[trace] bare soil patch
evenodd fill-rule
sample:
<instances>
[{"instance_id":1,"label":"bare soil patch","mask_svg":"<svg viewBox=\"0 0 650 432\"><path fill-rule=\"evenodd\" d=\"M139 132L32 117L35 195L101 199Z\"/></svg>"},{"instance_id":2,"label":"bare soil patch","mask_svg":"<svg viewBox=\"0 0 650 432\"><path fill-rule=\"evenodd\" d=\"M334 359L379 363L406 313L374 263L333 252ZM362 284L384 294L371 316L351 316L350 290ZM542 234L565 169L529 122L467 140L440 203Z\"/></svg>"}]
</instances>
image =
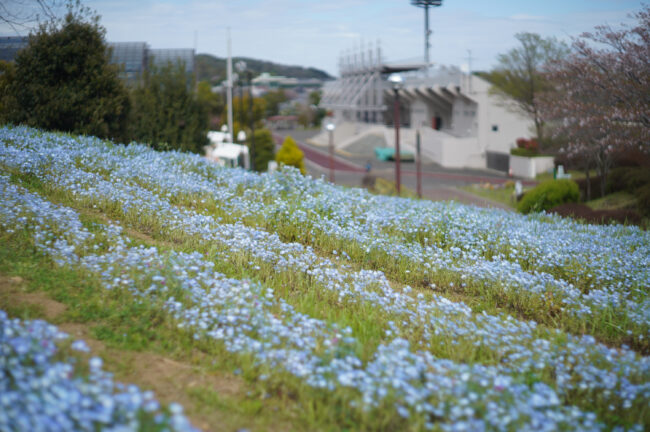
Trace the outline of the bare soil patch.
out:
<instances>
[{"instance_id":1,"label":"bare soil patch","mask_svg":"<svg viewBox=\"0 0 650 432\"><path fill-rule=\"evenodd\" d=\"M192 389L198 387L211 390L223 397L237 397L242 395L245 382L238 377L222 374L209 373L204 367L170 358L150 352L125 351L108 347L101 341L91 337L91 324L84 324L64 322L57 324L58 328L69 335L74 340L81 339L85 341L91 350L91 355L101 357L104 361L104 369L113 373L118 381L135 384L144 390L152 390L159 401L165 404L176 402L183 406L193 425L205 431L222 430L231 430L223 422L223 413L216 410L212 413L196 409L188 393ZM63 316L67 306L50 298L43 292L26 292L26 283L22 278L15 276L11 277L0 275L0 295L5 297L7 302L16 305L35 305L47 321ZM203 353L194 353L194 359L204 357Z\"/></svg>"},{"instance_id":2,"label":"bare soil patch","mask_svg":"<svg viewBox=\"0 0 650 432\"><path fill-rule=\"evenodd\" d=\"M24 280L18 276L0 276L0 294L9 298L12 303L19 304L27 304L37 306L46 319L54 319L63 313L66 309L65 305L50 298L45 294L41 292L27 292Z\"/></svg>"}]
</instances>

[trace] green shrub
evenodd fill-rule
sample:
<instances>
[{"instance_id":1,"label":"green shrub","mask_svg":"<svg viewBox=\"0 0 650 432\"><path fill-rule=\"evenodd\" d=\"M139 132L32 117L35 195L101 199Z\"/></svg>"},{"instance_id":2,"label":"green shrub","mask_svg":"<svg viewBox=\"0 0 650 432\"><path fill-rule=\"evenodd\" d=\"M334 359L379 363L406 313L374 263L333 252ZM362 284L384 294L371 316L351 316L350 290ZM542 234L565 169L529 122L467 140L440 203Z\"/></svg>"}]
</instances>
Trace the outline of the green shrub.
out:
<instances>
[{"instance_id":1,"label":"green shrub","mask_svg":"<svg viewBox=\"0 0 650 432\"><path fill-rule=\"evenodd\" d=\"M560 180L552 180L542 183L525 194L517 206L518 211L522 213L538 212L551 209L561 204L572 202L578 202L580 194L578 186L574 181L566 179Z\"/></svg>"},{"instance_id":2,"label":"green shrub","mask_svg":"<svg viewBox=\"0 0 650 432\"><path fill-rule=\"evenodd\" d=\"M276 161L280 164L293 166L299 169L303 175L306 173L304 162L304 155L292 137L287 136L276 155Z\"/></svg>"},{"instance_id":3,"label":"green shrub","mask_svg":"<svg viewBox=\"0 0 650 432\"><path fill-rule=\"evenodd\" d=\"M646 167L619 167L611 170L607 180L607 189L610 193L615 192L624 191L630 193L635 193L636 190L646 185L650 185L650 170Z\"/></svg>"},{"instance_id":4,"label":"green shrub","mask_svg":"<svg viewBox=\"0 0 650 432\"><path fill-rule=\"evenodd\" d=\"M625 178L628 191L632 192L636 190L645 186L650 185L650 169L647 167L635 167L628 169Z\"/></svg>"},{"instance_id":5,"label":"green shrub","mask_svg":"<svg viewBox=\"0 0 650 432\"><path fill-rule=\"evenodd\" d=\"M526 148L513 148L510 150L510 154L514 156L531 157L541 157L550 156L547 154L543 154L538 151L533 150Z\"/></svg>"},{"instance_id":6,"label":"green shrub","mask_svg":"<svg viewBox=\"0 0 650 432\"><path fill-rule=\"evenodd\" d=\"M168 63L160 68L151 63L148 69L143 73L141 85L132 91L133 111L130 121L130 136L132 140L147 143L156 150L177 150L201 153L207 141L207 113L204 106L197 100L193 87L192 78L188 76L182 63Z\"/></svg>"},{"instance_id":7,"label":"green shrub","mask_svg":"<svg viewBox=\"0 0 650 432\"><path fill-rule=\"evenodd\" d=\"M64 19L40 25L37 31L29 36L28 45L18 53L12 67L2 66L8 74L2 80L2 101L3 119L16 124L20 123L38 128L90 135L122 141L126 141L127 120L130 108L129 96L125 85L119 80L117 66L109 64L108 51L104 41L105 29L99 25L97 17L86 16L84 11L78 11L71 5Z\"/></svg>"},{"instance_id":8,"label":"green shrub","mask_svg":"<svg viewBox=\"0 0 650 432\"><path fill-rule=\"evenodd\" d=\"M608 193L612 193L624 191L627 191L627 186L626 175L628 168L626 167L618 167L611 170L608 176L607 181L606 188Z\"/></svg>"},{"instance_id":9,"label":"green shrub","mask_svg":"<svg viewBox=\"0 0 650 432\"><path fill-rule=\"evenodd\" d=\"M263 172L267 170L269 161L273 160L275 156L275 146L271 132L267 129L258 129L254 131L255 151L255 160L254 162L255 170L259 172Z\"/></svg>"},{"instance_id":10,"label":"green shrub","mask_svg":"<svg viewBox=\"0 0 650 432\"><path fill-rule=\"evenodd\" d=\"M650 184L646 184L646 185L640 188L636 191L637 199L637 203L639 212L646 216L650 217Z\"/></svg>"}]
</instances>

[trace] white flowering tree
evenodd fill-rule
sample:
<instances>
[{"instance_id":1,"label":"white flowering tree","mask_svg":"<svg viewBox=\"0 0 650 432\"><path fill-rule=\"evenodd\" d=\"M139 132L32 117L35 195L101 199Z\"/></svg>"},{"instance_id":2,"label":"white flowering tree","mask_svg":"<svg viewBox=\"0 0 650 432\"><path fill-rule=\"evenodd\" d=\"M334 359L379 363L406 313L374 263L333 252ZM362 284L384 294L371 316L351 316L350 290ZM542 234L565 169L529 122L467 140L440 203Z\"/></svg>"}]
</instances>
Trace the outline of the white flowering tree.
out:
<instances>
[{"instance_id":1,"label":"white flowering tree","mask_svg":"<svg viewBox=\"0 0 650 432\"><path fill-rule=\"evenodd\" d=\"M555 84L554 91L546 93L539 100L546 120L555 125L554 135L566 137L568 144L565 150L569 157L578 157L586 161L587 169L597 167L601 178L601 192L605 193L606 180L613 156L618 151L627 147L636 146L647 152L650 146L650 6L645 5L641 10L633 15L637 20L636 25L615 30L608 25L596 27L595 32L585 33L573 42L571 55L554 66L549 75Z\"/></svg>"}]
</instances>

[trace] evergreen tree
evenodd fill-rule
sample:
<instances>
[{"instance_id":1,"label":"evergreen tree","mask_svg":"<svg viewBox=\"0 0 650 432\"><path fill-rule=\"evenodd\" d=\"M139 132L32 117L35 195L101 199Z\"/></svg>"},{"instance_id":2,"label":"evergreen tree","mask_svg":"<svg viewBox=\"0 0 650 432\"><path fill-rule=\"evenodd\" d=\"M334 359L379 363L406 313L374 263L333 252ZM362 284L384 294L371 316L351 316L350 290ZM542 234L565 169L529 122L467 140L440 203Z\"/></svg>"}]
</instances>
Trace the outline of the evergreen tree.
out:
<instances>
[{"instance_id":1,"label":"evergreen tree","mask_svg":"<svg viewBox=\"0 0 650 432\"><path fill-rule=\"evenodd\" d=\"M88 14L86 9L69 7L67 15L60 21L52 21L39 27L36 33L30 35L27 47L19 52L15 60L14 71L5 87L7 93L3 99L4 120L46 129L99 136L105 138L124 139L130 104L127 90L117 75L117 68L109 64L108 52L104 40L105 29L98 24L99 18Z\"/></svg>"},{"instance_id":2,"label":"evergreen tree","mask_svg":"<svg viewBox=\"0 0 650 432\"><path fill-rule=\"evenodd\" d=\"M293 166L299 169L302 174L306 174L306 170L304 162L304 155L292 137L287 136L284 141L280 149L276 155L276 161L281 164Z\"/></svg>"},{"instance_id":3,"label":"evergreen tree","mask_svg":"<svg viewBox=\"0 0 650 432\"><path fill-rule=\"evenodd\" d=\"M192 91L193 85L192 79L186 74L184 65L169 63L161 68L157 68L152 65L144 73L142 85L133 90L133 102L134 108L131 120L131 136L134 140L148 143L154 148L160 150L168 150L173 149L198 153L202 151L203 146L207 144L207 132L208 126L206 105L199 102L196 94Z\"/></svg>"},{"instance_id":4,"label":"evergreen tree","mask_svg":"<svg viewBox=\"0 0 650 432\"><path fill-rule=\"evenodd\" d=\"M255 130L254 140L255 144L255 160L254 162L255 170L262 172L268 170L268 162L275 159L274 143L271 132L267 129Z\"/></svg>"}]
</instances>

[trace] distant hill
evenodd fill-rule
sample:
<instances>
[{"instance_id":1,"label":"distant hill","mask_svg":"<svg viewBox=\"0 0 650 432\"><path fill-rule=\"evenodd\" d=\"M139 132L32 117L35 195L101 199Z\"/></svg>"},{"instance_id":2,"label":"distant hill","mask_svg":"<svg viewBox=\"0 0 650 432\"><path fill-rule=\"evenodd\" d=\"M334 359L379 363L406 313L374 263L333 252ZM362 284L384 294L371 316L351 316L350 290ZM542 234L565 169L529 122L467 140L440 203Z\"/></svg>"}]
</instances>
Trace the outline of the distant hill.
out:
<instances>
[{"instance_id":1,"label":"distant hill","mask_svg":"<svg viewBox=\"0 0 650 432\"><path fill-rule=\"evenodd\" d=\"M314 68L307 68L300 66L290 66L278 64L273 62L242 57L233 57L232 61L233 65L233 72L236 72L235 65L238 61L242 60L246 62L247 68L252 70L255 76L265 72L275 75L303 79L311 78L326 79L333 79L329 74L321 70ZM217 57L207 54L197 54L196 59L197 77L199 81L205 80L210 82L216 84L226 79L226 59Z\"/></svg>"}]
</instances>

